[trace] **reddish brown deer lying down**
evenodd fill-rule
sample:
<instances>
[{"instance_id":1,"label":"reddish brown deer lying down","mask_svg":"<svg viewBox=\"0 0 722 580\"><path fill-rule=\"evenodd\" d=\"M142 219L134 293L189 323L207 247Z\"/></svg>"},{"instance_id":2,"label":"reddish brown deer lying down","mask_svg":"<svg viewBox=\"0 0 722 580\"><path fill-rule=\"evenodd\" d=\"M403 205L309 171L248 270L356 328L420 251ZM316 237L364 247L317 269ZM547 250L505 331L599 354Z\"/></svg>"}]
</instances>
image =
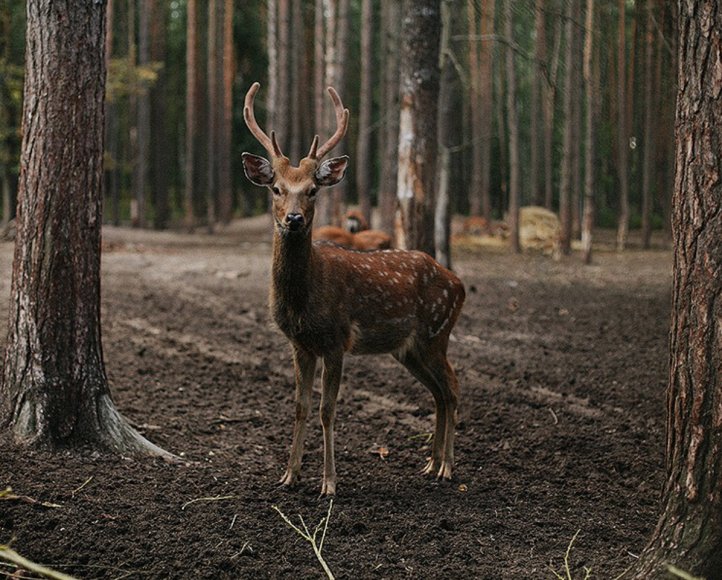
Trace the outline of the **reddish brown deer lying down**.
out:
<instances>
[{"instance_id":1,"label":"reddish brown deer lying down","mask_svg":"<svg viewBox=\"0 0 722 580\"><path fill-rule=\"evenodd\" d=\"M384 232L377 230L365 230L355 233L339 227L333 226L323 226L313 230L312 236L314 240L322 240L329 241L345 248L363 251L385 249L391 248L391 237Z\"/></svg>"},{"instance_id":2,"label":"reddish brown deer lying down","mask_svg":"<svg viewBox=\"0 0 722 580\"><path fill-rule=\"evenodd\" d=\"M365 251L391 248L391 237L383 231L369 229L368 223L360 212L353 210L346 214L346 229L334 226L322 226L313 230L312 236L314 240L326 240L347 248Z\"/></svg>"},{"instance_id":3,"label":"reddish brown deer lying down","mask_svg":"<svg viewBox=\"0 0 722 580\"><path fill-rule=\"evenodd\" d=\"M348 122L348 113L334 89L328 88L336 111L337 130L329 140L319 147L316 135L307 156L295 168L282 153L272 131L270 139L254 120L253 101L260 84L254 83L245 97L244 116L247 126L269 154L270 160L243 152L243 163L246 176L255 184L269 187L273 193L272 214L274 224L272 278L270 297L272 316L292 344L296 384L296 410L289 464L281 483L289 486L298 480L317 359L321 359L323 365L320 415L324 441L324 460L322 494L334 494L336 487L333 434L336 404L345 353L364 354L390 353L432 392L436 406L436 424L430 460L423 471L447 479L451 477L454 460L454 434L459 391L456 376L446 357L449 335L459 315L465 296L464 287L458 278L423 252L392 250L370 252L353 252L328 243L312 243L311 237L315 200L320 188L338 183L344 176L348 162L347 156L320 161L344 136Z\"/></svg>"}]
</instances>

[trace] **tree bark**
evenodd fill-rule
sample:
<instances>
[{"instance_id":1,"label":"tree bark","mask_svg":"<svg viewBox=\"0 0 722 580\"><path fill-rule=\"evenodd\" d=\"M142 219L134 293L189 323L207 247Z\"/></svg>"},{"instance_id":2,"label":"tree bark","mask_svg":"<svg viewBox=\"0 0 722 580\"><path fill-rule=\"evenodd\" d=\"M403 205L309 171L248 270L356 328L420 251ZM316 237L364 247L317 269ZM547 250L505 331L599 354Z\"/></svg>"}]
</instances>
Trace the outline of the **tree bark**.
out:
<instances>
[{"instance_id":1,"label":"tree bark","mask_svg":"<svg viewBox=\"0 0 722 580\"><path fill-rule=\"evenodd\" d=\"M618 51L617 88L618 110L618 167L619 193L619 208L617 238L617 250L624 251L627 242L629 222L629 197L628 174L628 142L626 84L625 14L626 4L625 0L619 0L618 7Z\"/></svg>"},{"instance_id":2,"label":"tree bark","mask_svg":"<svg viewBox=\"0 0 722 580\"><path fill-rule=\"evenodd\" d=\"M217 177L218 116L218 52L217 36L219 27L218 12L218 0L208 0L207 57L206 65L207 71L207 137L206 141L207 161L207 178L206 207L207 229L208 233L213 233L216 219Z\"/></svg>"},{"instance_id":3,"label":"tree bark","mask_svg":"<svg viewBox=\"0 0 722 580\"><path fill-rule=\"evenodd\" d=\"M168 176L169 155L168 146L168 134L166 126L166 105L168 96L166 86L168 73L163 66L158 71L158 76L151 90L151 169L152 196L154 212L154 228L159 229L165 229L170 219L169 181ZM166 57L167 3L153 3L151 29L151 58L153 62L165 63Z\"/></svg>"},{"instance_id":4,"label":"tree bark","mask_svg":"<svg viewBox=\"0 0 722 580\"><path fill-rule=\"evenodd\" d=\"M493 37L496 0L483 0L480 27L480 32L483 38L480 44L479 66L481 78L481 82L479 86L480 106L482 120L479 135L474 138L481 139L482 150L481 155L481 173L480 178L481 200L481 212L483 216L490 220L492 216L491 189L491 160L492 138L493 98L492 54L494 43Z\"/></svg>"},{"instance_id":5,"label":"tree bark","mask_svg":"<svg viewBox=\"0 0 722 580\"><path fill-rule=\"evenodd\" d=\"M592 62L594 46L594 0L587 0L586 9L585 31L583 57L583 70L585 105L585 126L584 141L585 163L584 199L581 238L582 244L583 260L585 264L592 264L592 251L594 216L595 162L594 117L596 94L596 87L593 76Z\"/></svg>"},{"instance_id":6,"label":"tree bark","mask_svg":"<svg viewBox=\"0 0 722 580\"><path fill-rule=\"evenodd\" d=\"M562 253L567 254L571 253L572 221L572 173L573 169L572 158L572 150L575 145L573 138L573 129L574 117L572 112L574 71L574 44L573 39L574 35L573 2L569 2L566 9L565 30L565 49L563 107L563 128L562 159L560 171L559 202L560 228L560 244Z\"/></svg>"},{"instance_id":7,"label":"tree bark","mask_svg":"<svg viewBox=\"0 0 722 580\"><path fill-rule=\"evenodd\" d=\"M437 118L439 87L439 76L440 0L405 0L401 34L402 44L400 71L401 80L397 193L399 207L396 226L396 246L403 249L418 249L435 256L433 232L436 178L437 134Z\"/></svg>"},{"instance_id":8,"label":"tree bark","mask_svg":"<svg viewBox=\"0 0 722 580\"><path fill-rule=\"evenodd\" d=\"M371 178L372 174L371 141L371 114L373 95L373 53L372 49L373 31L373 0L362 0L361 27L361 70L358 127L356 166L356 187L360 210L367 222L371 224Z\"/></svg>"},{"instance_id":9,"label":"tree bark","mask_svg":"<svg viewBox=\"0 0 722 580\"><path fill-rule=\"evenodd\" d=\"M26 66L20 184L8 336L0 396L0 424L9 428L18 444L54 447L90 444L123 452L169 455L144 439L119 415L112 402L104 367L100 328L100 239L102 215L102 173L105 77L104 40L105 4L80 0L29 0L27 4Z\"/></svg>"},{"instance_id":10,"label":"tree bark","mask_svg":"<svg viewBox=\"0 0 722 580\"><path fill-rule=\"evenodd\" d=\"M136 132L137 136L136 160L134 162L133 184L134 196L137 206L137 216L134 225L144 228L146 224L148 177L149 176L148 163L150 156L150 98L149 91L142 87L138 87L138 96ZM148 66L150 62L150 18L151 2L147 0L139 0L138 9L138 65L142 67Z\"/></svg>"},{"instance_id":11,"label":"tree bark","mask_svg":"<svg viewBox=\"0 0 722 580\"><path fill-rule=\"evenodd\" d=\"M544 203L543 190L539 182L539 152L540 148L539 137L539 113L540 107L539 103L540 83L542 72L541 68L542 58L542 52L540 48L540 39L545 39L545 19L541 0L536 0L534 4L535 26L536 31L534 49L535 60L531 69L530 126L530 137L531 147L530 156L529 179L532 204L540 206Z\"/></svg>"},{"instance_id":12,"label":"tree bark","mask_svg":"<svg viewBox=\"0 0 722 580\"><path fill-rule=\"evenodd\" d=\"M655 112L652 90L654 73L653 65L654 51L654 19L653 4L651 0L646 0L645 7L647 14L645 36L644 98L645 105L643 137L642 144L643 149L642 172L642 245L644 249L649 249L651 245L651 238L652 230L651 225L652 203L651 178L652 165L654 157L654 143L652 135L653 116Z\"/></svg>"},{"instance_id":13,"label":"tree bark","mask_svg":"<svg viewBox=\"0 0 722 580\"><path fill-rule=\"evenodd\" d=\"M184 197L185 211L185 224L187 229L193 230L195 226L194 207L193 201L194 195L194 175L196 124L197 49L197 7L196 0L187 0L186 63L186 107L185 116L186 120L185 135L185 193Z\"/></svg>"},{"instance_id":14,"label":"tree bark","mask_svg":"<svg viewBox=\"0 0 722 580\"><path fill-rule=\"evenodd\" d=\"M467 0L467 11L469 66L469 100L471 135L471 169L469 199L470 214L476 216L482 215L489 220L491 218L484 210L483 199L482 177L483 137L483 121L482 104L480 96L481 84L484 78L480 69L480 47L479 28L477 24L477 0ZM482 12L485 8L486 2L482 2ZM443 147L441 157L443 156ZM444 57L442 53L442 61Z\"/></svg>"},{"instance_id":15,"label":"tree bark","mask_svg":"<svg viewBox=\"0 0 722 580\"><path fill-rule=\"evenodd\" d=\"M222 76L221 125L219 129L219 145L218 158L219 182L218 186L219 194L219 218L222 224L228 224L231 220L233 209L232 150L233 106L233 83L235 71L235 65L233 55L233 0L224 0L222 46Z\"/></svg>"},{"instance_id":16,"label":"tree bark","mask_svg":"<svg viewBox=\"0 0 722 580\"><path fill-rule=\"evenodd\" d=\"M450 237L450 225L451 217L450 213L451 199L450 185L451 161L451 148L454 144L453 120L455 115L454 102L454 95L456 91L457 74L451 58L451 49L450 38L454 29L454 17L459 11L460 0L444 0L441 5L441 14L442 28L440 54L440 68L441 72L439 98L438 141L439 146L438 161L438 175L437 196L435 212L435 244L437 261L445 267L451 270L452 264Z\"/></svg>"},{"instance_id":17,"label":"tree bark","mask_svg":"<svg viewBox=\"0 0 722 580\"><path fill-rule=\"evenodd\" d=\"M397 169L399 138L399 56L398 46L401 20L401 0L389 0L382 3L383 59L383 96L382 108L383 130L383 139L381 165L381 173L379 181L379 201L380 219L379 228L393 236L397 203L396 191L397 183Z\"/></svg>"},{"instance_id":18,"label":"tree bark","mask_svg":"<svg viewBox=\"0 0 722 580\"><path fill-rule=\"evenodd\" d=\"M516 74L514 58L514 50L508 45L505 49L505 65L507 81L507 108L508 130L509 162L509 191L508 220L511 246L514 252L521 252L519 236L520 177L519 154L519 128L516 93ZM511 0L506 0L504 17L505 35L513 45L513 25Z\"/></svg>"},{"instance_id":19,"label":"tree bark","mask_svg":"<svg viewBox=\"0 0 722 580\"><path fill-rule=\"evenodd\" d=\"M720 178L719 152L722 148L722 81L719 48L722 44L722 7L718 0L701 0L697 2L679 2L679 88L676 116L676 169L673 204L674 272L669 386L667 393L667 436L666 457L667 479L663 490L662 513L651 539L634 569L635 579L668 577L668 564L711 580L722 578L722 395L722 352L719 341L722 334L722 182Z\"/></svg>"}]
</instances>

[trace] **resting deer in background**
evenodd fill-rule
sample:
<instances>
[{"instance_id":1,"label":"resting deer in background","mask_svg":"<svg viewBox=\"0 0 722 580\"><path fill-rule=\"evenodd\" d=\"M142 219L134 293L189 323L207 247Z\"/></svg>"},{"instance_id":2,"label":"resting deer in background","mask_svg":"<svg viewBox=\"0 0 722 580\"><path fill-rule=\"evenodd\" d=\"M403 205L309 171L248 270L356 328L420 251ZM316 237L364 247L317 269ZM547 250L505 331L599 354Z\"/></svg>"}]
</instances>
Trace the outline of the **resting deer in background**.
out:
<instances>
[{"instance_id":1,"label":"resting deer in background","mask_svg":"<svg viewBox=\"0 0 722 580\"><path fill-rule=\"evenodd\" d=\"M368 223L360 212L354 210L347 213L346 218L346 228L328 225L314 229L312 234L313 240L326 240L350 249L361 250L391 249L391 237L383 231L369 229Z\"/></svg>"},{"instance_id":2,"label":"resting deer in background","mask_svg":"<svg viewBox=\"0 0 722 580\"><path fill-rule=\"evenodd\" d=\"M270 137L256 123L253 107L255 95L260 85L254 82L244 100L244 118L248 128L269 154L270 160L243 152L243 164L246 175L254 184L270 188L273 194L272 215L274 224L272 276L270 299L272 317L291 342L295 370L296 396L295 423L288 467L281 481L284 486L294 484L299 476L308 415L317 360L321 358L323 366L320 414L324 441L324 460L322 494L334 494L336 487L333 428L344 354L371 354L390 353L433 393L436 409L436 422L431 457L423 472L447 479L451 478L454 461L453 443L459 392L456 376L446 357L449 334L459 315L466 294L460 280L424 252L389 250L369 252L354 252L323 242L312 243L311 237L315 199L320 188L338 183L344 176L349 158L345 156L320 161L344 136L348 123L348 113L333 87L328 89L335 108L337 128L333 136L319 147L316 135L308 154L295 168L282 153L272 130Z\"/></svg>"}]
</instances>

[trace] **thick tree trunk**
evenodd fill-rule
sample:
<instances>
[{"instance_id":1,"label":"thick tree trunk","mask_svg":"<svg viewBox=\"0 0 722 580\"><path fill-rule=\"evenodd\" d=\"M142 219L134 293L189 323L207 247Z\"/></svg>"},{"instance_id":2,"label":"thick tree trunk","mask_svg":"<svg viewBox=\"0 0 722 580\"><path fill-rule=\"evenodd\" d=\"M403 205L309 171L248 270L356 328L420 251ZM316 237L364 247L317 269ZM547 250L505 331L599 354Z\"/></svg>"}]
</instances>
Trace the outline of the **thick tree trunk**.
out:
<instances>
[{"instance_id":1,"label":"thick tree trunk","mask_svg":"<svg viewBox=\"0 0 722 580\"><path fill-rule=\"evenodd\" d=\"M100 251L105 70L104 51L104 4L79 0L29 0L27 4L26 68L18 223L14 260L8 335L0 396L0 424L10 428L19 444L43 444L54 447L89 443L119 451L169 455L140 437L117 412L111 400L104 368L100 330Z\"/></svg>"},{"instance_id":2,"label":"thick tree trunk","mask_svg":"<svg viewBox=\"0 0 722 580\"><path fill-rule=\"evenodd\" d=\"M289 75L290 69L290 9L289 0L277 0L278 8L278 87L275 116L273 128L276 132L276 137L283 152L289 155L291 138L290 105L290 79Z\"/></svg>"},{"instance_id":3,"label":"thick tree trunk","mask_svg":"<svg viewBox=\"0 0 722 580\"><path fill-rule=\"evenodd\" d=\"M397 202L396 192L397 180L397 167L399 139L398 135L399 125L399 41L401 17L401 0L389 0L382 3L383 59L383 100L382 104L383 138L381 165L381 173L379 181L379 206L380 220L379 227L389 235L393 235Z\"/></svg>"},{"instance_id":4,"label":"thick tree trunk","mask_svg":"<svg viewBox=\"0 0 722 580\"><path fill-rule=\"evenodd\" d=\"M438 68L440 29L440 0L405 0L402 25L401 80L397 193L399 207L396 226L396 244L398 248L423 250L434 257L434 215L436 178L437 134L437 118L439 87L439 72Z\"/></svg>"},{"instance_id":5,"label":"thick tree trunk","mask_svg":"<svg viewBox=\"0 0 722 580\"><path fill-rule=\"evenodd\" d=\"M531 147L530 156L529 179L532 203L539 206L544 203L543 190L539 182L539 155L540 149L539 136L540 86L542 71L541 67L542 59L542 52L540 48L542 38L545 43L545 20L541 0L536 0L534 5L536 38L535 43L535 61L531 70L531 83L530 122L530 137Z\"/></svg>"},{"instance_id":6,"label":"thick tree trunk","mask_svg":"<svg viewBox=\"0 0 722 580\"><path fill-rule=\"evenodd\" d=\"M371 184L372 168L371 145L371 114L373 95L373 53L372 49L373 31L373 0L362 0L361 27L361 71L356 166L356 187L360 210L367 222L371 224Z\"/></svg>"},{"instance_id":7,"label":"thick tree trunk","mask_svg":"<svg viewBox=\"0 0 722 580\"><path fill-rule=\"evenodd\" d=\"M720 180L719 153L722 148L722 78L720 74L719 48L722 44L722 7L718 0L703 0L696 2L680 2L679 51L679 87L676 118L676 171L673 202L674 274L669 387L667 397L667 480L663 491L662 514L655 530L635 569L634 578L666 578L668 564L711 580L722 579L722 399L722 351L719 343L722 332L722 184Z\"/></svg>"},{"instance_id":8,"label":"thick tree trunk","mask_svg":"<svg viewBox=\"0 0 722 580\"><path fill-rule=\"evenodd\" d=\"M544 125L543 135L544 151L544 206L548 209L552 209L554 197L553 182L553 161L554 115L555 105L557 92L556 85L562 34L562 19L557 19L555 26L554 43L552 51L551 61L548 65L548 76L542 86L542 109ZM546 55L546 39L543 44L544 62L547 62Z\"/></svg>"},{"instance_id":9,"label":"thick tree trunk","mask_svg":"<svg viewBox=\"0 0 722 580\"><path fill-rule=\"evenodd\" d=\"M508 130L509 162L509 189L508 222L512 249L516 252L521 252L519 236L520 177L519 154L519 128L516 93L516 74L514 58L514 51L508 45L505 49L505 65L507 81L507 108ZM504 4L505 8L504 20L505 34L509 42L513 44L513 28L511 0L507 0Z\"/></svg>"}]
</instances>

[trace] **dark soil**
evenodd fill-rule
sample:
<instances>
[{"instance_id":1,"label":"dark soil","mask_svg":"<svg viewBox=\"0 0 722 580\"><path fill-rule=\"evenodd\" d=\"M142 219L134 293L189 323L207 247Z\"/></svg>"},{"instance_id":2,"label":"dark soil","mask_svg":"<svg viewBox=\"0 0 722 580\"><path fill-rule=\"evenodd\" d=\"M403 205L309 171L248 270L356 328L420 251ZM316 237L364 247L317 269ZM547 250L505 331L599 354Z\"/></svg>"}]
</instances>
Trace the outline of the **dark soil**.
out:
<instances>
[{"instance_id":1,"label":"dark soil","mask_svg":"<svg viewBox=\"0 0 722 580\"><path fill-rule=\"evenodd\" d=\"M491 248L457 256L456 269L467 287L467 301L452 338L450 354L462 387L461 423L457 432L457 468L452 483L419 476L427 456L433 421L433 398L390 357L348 357L338 411L336 438L339 484L322 553L337 578L553 578L551 567L561 572L565 551L578 531L570 556L574 577L584 577L582 566L592 567L594 578L613 578L630 565L654 526L662 481L671 269L669 251L598 252L595 266L584 267L576 255L556 262L537 254L515 255ZM183 466L93 453L29 451L15 448L7 434L1 435L0 485L39 501L59 504L56 508L14 500L0 501L0 540L30 559L82 578L318 578L324 575L309 545L283 522L274 505L297 523L299 514L312 529L326 514L330 503L319 497L322 441L317 417L310 421L302 483L290 492L276 487L286 465L294 411L292 366L287 342L269 320L266 304L270 256L270 224L266 218L242 221L218 236L165 234L106 228L103 268L103 326L106 366L117 406L149 439L188 460ZM0 243L0 320L6 319L12 245Z\"/></svg>"}]
</instances>

